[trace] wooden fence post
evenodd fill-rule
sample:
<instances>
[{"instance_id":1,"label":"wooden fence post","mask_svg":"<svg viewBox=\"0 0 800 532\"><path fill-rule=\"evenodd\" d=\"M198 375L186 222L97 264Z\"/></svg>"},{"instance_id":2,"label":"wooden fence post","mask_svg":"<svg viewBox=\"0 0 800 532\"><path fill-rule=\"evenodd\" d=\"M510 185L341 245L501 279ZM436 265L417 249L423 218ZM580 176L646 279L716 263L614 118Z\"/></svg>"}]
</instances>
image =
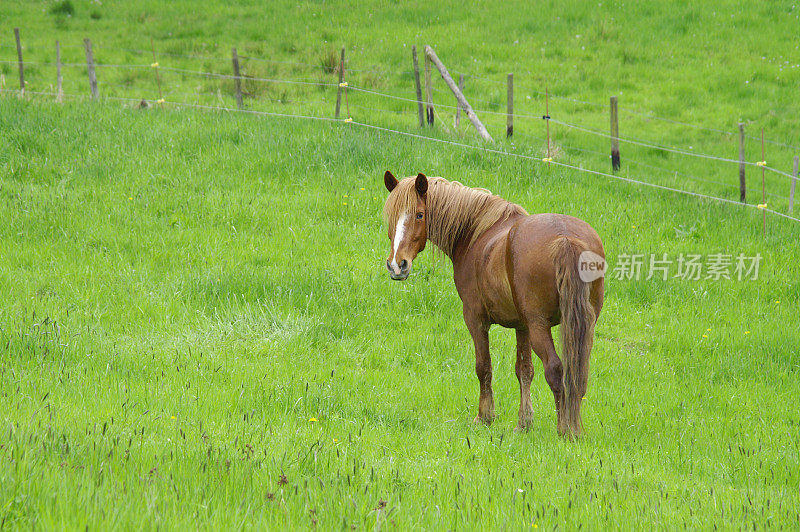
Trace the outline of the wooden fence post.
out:
<instances>
[{"instance_id":1,"label":"wooden fence post","mask_svg":"<svg viewBox=\"0 0 800 532\"><path fill-rule=\"evenodd\" d=\"M789 214L791 215L793 211L794 195L795 193L796 183L798 179L798 169L800 157L794 155L793 164L793 176L790 188L789 205Z\"/></svg>"},{"instance_id":2,"label":"wooden fence post","mask_svg":"<svg viewBox=\"0 0 800 532\"><path fill-rule=\"evenodd\" d=\"M85 37L84 42L86 54L88 76L89 78L92 99L98 99L98 90L92 46L90 39L86 38Z\"/></svg>"},{"instance_id":3,"label":"wooden fence post","mask_svg":"<svg viewBox=\"0 0 800 532\"><path fill-rule=\"evenodd\" d=\"M425 74L426 96L426 109L427 121L430 126L434 126L434 112L432 96L431 67L430 68L431 61L427 54L427 48L426 46L425 63Z\"/></svg>"},{"instance_id":4,"label":"wooden fence post","mask_svg":"<svg viewBox=\"0 0 800 532\"><path fill-rule=\"evenodd\" d=\"M234 74L235 78L236 94L237 108L242 111L243 108L243 103L241 85L241 80L240 73L238 55L235 46L232 50L232 61Z\"/></svg>"},{"instance_id":5,"label":"wooden fence post","mask_svg":"<svg viewBox=\"0 0 800 532\"><path fill-rule=\"evenodd\" d=\"M153 39L151 37L151 47L153 62L151 66L155 71L155 76L157 83L159 99L158 97L158 103L163 106L163 99L159 71L159 65L157 61L156 56Z\"/></svg>"},{"instance_id":6,"label":"wooden fence post","mask_svg":"<svg viewBox=\"0 0 800 532\"><path fill-rule=\"evenodd\" d=\"M610 98L610 110L611 132L611 148L612 170L617 172L621 166L619 147L618 112L618 103L616 95Z\"/></svg>"},{"instance_id":7,"label":"wooden fence post","mask_svg":"<svg viewBox=\"0 0 800 532\"><path fill-rule=\"evenodd\" d=\"M345 62L345 48L343 47L341 51L341 56L339 68L339 81L337 93L337 97L335 109L335 118L339 119L340 113L341 99L343 87L344 80Z\"/></svg>"},{"instance_id":8,"label":"wooden fence post","mask_svg":"<svg viewBox=\"0 0 800 532\"><path fill-rule=\"evenodd\" d=\"M25 89L24 72L24 66L23 59L20 36L19 28L14 28L14 32L16 41L17 52L18 58L19 78L20 84L20 95L24 96Z\"/></svg>"},{"instance_id":9,"label":"wooden fence post","mask_svg":"<svg viewBox=\"0 0 800 532\"><path fill-rule=\"evenodd\" d=\"M420 81L418 61L416 46L412 44L412 56L415 80L416 96L418 106L419 124L420 127L424 127L425 120L423 108L421 85Z\"/></svg>"},{"instance_id":10,"label":"wooden fence post","mask_svg":"<svg viewBox=\"0 0 800 532\"><path fill-rule=\"evenodd\" d=\"M461 108L461 104L457 102L455 120L455 126L456 130L459 127L460 123ZM463 95L464 85L464 78L463 74L459 74L459 82L458 86Z\"/></svg>"},{"instance_id":11,"label":"wooden fence post","mask_svg":"<svg viewBox=\"0 0 800 532\"><path fill-rule=\"evenodd\" d=\"M742 203L746 203L746 185L745 170L746 166L745 159L745 140L744 123L738 123L739 133L739 174L740 196L740 200Z\"/></svg>"},{"instance_id":12,"label":"wooden fence post","mask_svg":"<svg viewBox=\"0 0 800 532\"><path fill-rule=\"evenodd\" d=\"M761 131L761 151L762 155L761 159L762 175L762 203L764 207L762 210L762 238L765 238L766 234L766 206L765 181L765 168L766 164L764 142L764 130L762 126Z\"/></svg>"},{"instance_id":13,"label":"wooden fence post","mask_svg":"<svg viewBox=\"0 0 800 532\"><path fill-rule=\"evenodd\" d=\"M60 42L57 39L56 44L57 84L57 94L56 98L59 103L63 101L62 75L61 66L61 59Z\"/></svg>"},{"instance_id":14,"label":"wooden fence post","mask_svg":"<svg viewBox=\"0 0 800 532\"><path fill-rule=\"evenodd\" d=\"M507 77L507 138L512 137L513 133L513 73L509 73Z\"/></svg>"},{"instance_id":15,"label":"wooden fence post","mask_svg":"<svg viewBox=\"0 0 800 532\"><path fill-rule=\"evenodd\" d=\"M434 51L430 46L425 46L425 54L436 67L439 71L444 81L457 98L458 102L462 105L467 116L475 127L481 137L485 140L492 142L494 141L484 126L480 121L471 106L466 99L455 83L447 70Z\"/></svg>"},{"instance_id":16,"label":"wooden fence post","mask_svg":"<svg viewBox=\"0 0 800 532\"><path fill-rule=\"evenodd\" d=\"M547 148L546 155L546 159L550 160L551 158L550 134L549 123L550 118L549 111L549 88L546 84L545 91L545 102L546 106L544 118L546 122L546 143Z\"/></svg>"}]
</instances>

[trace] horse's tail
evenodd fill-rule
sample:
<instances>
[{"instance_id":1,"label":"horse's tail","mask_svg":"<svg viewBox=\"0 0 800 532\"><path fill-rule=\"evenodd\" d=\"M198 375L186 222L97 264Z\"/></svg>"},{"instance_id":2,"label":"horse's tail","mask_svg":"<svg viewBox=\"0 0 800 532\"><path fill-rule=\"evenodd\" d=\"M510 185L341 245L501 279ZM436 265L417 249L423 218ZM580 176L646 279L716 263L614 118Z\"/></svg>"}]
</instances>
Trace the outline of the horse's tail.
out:
<instances>
[{"instance_id":1,"label":"horse's tail","mask_svg":"<svg viewBox=\"0 0 800 532\"><path fill-rule=\"evenodd\" d=\"M563 398L559 405L559 433L570 437L580 434L582 429L580 411L580 406L587 386L590 352L592 346L596 314L589 300L590 284L581 279L579 273L580 254L588 249L585 243L576 238L563 237L553 242L551 249L551 257L555 266L557 287L560 301L563 377Z\"/></svg>"}]
</instances>

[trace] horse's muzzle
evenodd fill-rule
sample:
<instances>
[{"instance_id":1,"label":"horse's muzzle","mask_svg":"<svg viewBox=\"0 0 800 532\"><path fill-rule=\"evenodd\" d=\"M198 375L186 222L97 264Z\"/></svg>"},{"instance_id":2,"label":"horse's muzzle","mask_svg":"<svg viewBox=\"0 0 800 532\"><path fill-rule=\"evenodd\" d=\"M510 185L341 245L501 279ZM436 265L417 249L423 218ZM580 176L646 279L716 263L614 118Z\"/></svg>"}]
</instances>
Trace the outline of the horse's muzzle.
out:
<instances>
[{"instance_id":1,"label":"horse's muzzle","mask_svg":"<svg viewBox=\"0 0 800 532\"><path fill-rule=\"evenodd\" d=\"M391 263L387 260L386 264L389 275L392 280L396 280L401 281L406 279L409 277L412 268L411 263L403 259L398 266L396 263Z\"/></svg>"}]
</instances>

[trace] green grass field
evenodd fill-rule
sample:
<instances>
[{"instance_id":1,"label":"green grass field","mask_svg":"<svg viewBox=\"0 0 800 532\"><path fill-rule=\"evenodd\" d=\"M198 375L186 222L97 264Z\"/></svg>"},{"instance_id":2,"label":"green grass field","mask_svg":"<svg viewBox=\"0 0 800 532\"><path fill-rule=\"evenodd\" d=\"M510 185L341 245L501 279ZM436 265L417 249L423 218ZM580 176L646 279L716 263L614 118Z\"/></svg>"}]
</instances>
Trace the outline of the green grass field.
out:
<instances>
[{"instance_id":1,"label":"green grass field","mask_svg":"<svg viewBox=\"0 0 800 532\"><path fill-rule=\"evenodd\" d=\"M432 528L436 529L795 528L800 524L800 352L798 223L771 215L762 239L761 213L511 157L341 124L174 108L138 110L116 100L64 102L3 93L0 100L0 518L1 528ZM216 4L194 14L187 3L73 3L73 16L50 12L54 3L3 3L0 7L0 60L14 60L12 27L21 27L31 61L48 61L54 39L74 44L91 35L103 62L134 63L138 55L117 49L148 49L150 35L163 52L226 57L231 46L284 61L319 64L328 50L347 43L352 67L407 70L409 44L432 44L449 66L502 80L506 71L531 72L530 88L549 78L552 91L604 105L611 92L624 91L635 109L733 131L739 118L783 143L798 144L796 6L779 3L747 7L672 4L602 8L569 2L539 9L465 6L454 19L446 7L382 4L367 12L325 4ZM557 437L552 397L537 360L532 390L536 417L531 431L515 434L518 400L513 331L491 330L497 421L490 427L474 426L478 390L472 349L447 260L428 250L421 255L408 282L390 282L383 265L389 243L380 220L386 168L402 176L422 171L490 189L532 212L561 212L585 218L602 235L612 267L626 254L762 255L758 280L608 280L583 411L586 435L575 443ZM738 199L736 168L623 146L623 176ZM651 141L736 157L736 137L639 119L637 135ZM513 143L502 138L502 119L487 120L500 149L530 154L542 152L542 122L520 123ZM99 73L104 95L153 97L152 71L124 85L124 72ZM301 103L315 95L304 89L291 93L295 105L248 97L249 108L332 115L332 106ZM414 109L396 107L397 113L353 113L359 120L416 133ZM555 100L570 121L606 130L606 110ZM373 81L377 90L409 95L411 78L386 74ZM632 167L629 158L725 183L733 188ZM784 211L789 182L767 175L770 206ZM164 85L202 100L217 90L175 77ZM555 141L607 152L605 140L561 134ZM574 152L559 160L608 171L608 160ZM439 127L421 133L472 144L474 133ZM767 160L786 171L793 151L769 144ZM31 71L29 90L49 91L50 70ZM285 64L256 74L300 78L302 73ZM87 92L83 70L66 84L68 92ZM503 106L503 86L474 92ZM0 63L6 88L13 87L14 65ZM232 103L230 86L218 83L225 106ZM748 158L761 158L754 142L748 143ZM751 191L761 174L747 169ZM195 59L173 58L182 69Z\"/></svg>"}]
</instances>

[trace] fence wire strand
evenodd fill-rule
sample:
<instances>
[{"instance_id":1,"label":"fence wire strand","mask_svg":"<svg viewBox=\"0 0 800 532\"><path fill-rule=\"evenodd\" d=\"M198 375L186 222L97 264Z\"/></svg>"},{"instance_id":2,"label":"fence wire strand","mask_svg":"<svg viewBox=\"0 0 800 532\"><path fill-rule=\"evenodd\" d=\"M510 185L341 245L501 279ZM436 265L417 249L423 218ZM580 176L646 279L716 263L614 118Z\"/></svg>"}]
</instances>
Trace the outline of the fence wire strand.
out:
<instances>
[{"instance_id":1,"label":"fence wire strand","mask_svg":"<svg viewBox=\"0 0 800 532\"><path fill-rule=\"evenodd\" d=\"M618 137L623 142L682 155L734 163L740 163L737 160L653 144L637 139ZM238 78L257 82L328 87L337 87L339 83L331 82L269 78L242 75ZM695 125L624 108L621 109L626 112L644 118L658 120L728 135L736 134L719 129ZM234 75L164 66L160 66L159 70L218 79L237 79ZM347 89L386 98L417 104L417 100L360 87L350 84ZM145 64L123 64L95 63L96 68L149 69L153 65ZM551 122L591 134L610 138L611 136L607 134L551 118ZM550 97L567 100L586 105L603 106L601 104L550 93ZM215 57L162 53L158 55L211 60L223 60ZM507 116L506 112L472 107L476 113L500 116ZM480 76L454 71L467 77L495 84L504 84L503 82ZM543 115L533 115L521 113L514 113L514 118L527 119L541 119ZM791 149L800 149L789 144L765 139L765 142ZM24 64L55 66L54 62L25 61ZM791 178L791 174L767 166L766 170ZM86 63L60 63L66 67L86 67ZM443 104L435 104L435 107L456 110L458 106ZM17 60L1 60L0 64L18 64ZM479 99L472 96L471 100L493 105L490 101ZM141 50L121 49L134 53L146 53ZM535 90L528 90L544 97L545 93ZM748 166L761 166L751 162L744 162ZM243 56L251 60L262 60L253 57ZM347 67L347 71L356 72L360 71ZM760 137L745 136L748 138L760 140ZM363 72L379 72L371 70L360 70ZM307 64L296 63L300 65L311 66Z\"/></svg>"},{"instance_id":2,"label":"fence wire strand","mask_svg":"<svg viewBox=\"0 0 800 532\"><path fill-rule=\"evenodd\" d=\"M452 146L510 157L533 161L540 165L552 165L632 184L742 207L759 210L796 222L800 222L800 218L793 217L763 206L745 203L739 201L681 189L607 173L553 160L545 161L538 157L491 148L484 146L474 145L402 131L357 121L290 113L281 113L216 106L168 101L162 103L179 107L247 114L258 116L265 116L311 120L341 124L345 126L356 126L364 128ZM146 101L151 104L158 103L157 100L147 99L116 97L105 97L106 99L130 102L137 102ZM55 92L25 91L29 94L48 96L57 96ZM84 95L62 94L66 97L86 99ZM17 93L20 91L0 88L0 92L11 93Z\"/></svg>"},{"instance_id":3,"label":"fence wire strand","mask_svg":"<svg viewBox=\"0 0 800 532\"><path fill-rule=\"evenodd\" d=\"M695 152L690 152L676 148L657 145L633 139L620 137L615 137L621 142L686 156L739 164L744 164L748 166L759 167L780 175L791 178L795 177L791 174L787 173L766 165L747 161L743 161ZM607 138L614 138L612 135L564 122L551 118L550 122L572 129Z\"/></svg>"}]
</instances>

